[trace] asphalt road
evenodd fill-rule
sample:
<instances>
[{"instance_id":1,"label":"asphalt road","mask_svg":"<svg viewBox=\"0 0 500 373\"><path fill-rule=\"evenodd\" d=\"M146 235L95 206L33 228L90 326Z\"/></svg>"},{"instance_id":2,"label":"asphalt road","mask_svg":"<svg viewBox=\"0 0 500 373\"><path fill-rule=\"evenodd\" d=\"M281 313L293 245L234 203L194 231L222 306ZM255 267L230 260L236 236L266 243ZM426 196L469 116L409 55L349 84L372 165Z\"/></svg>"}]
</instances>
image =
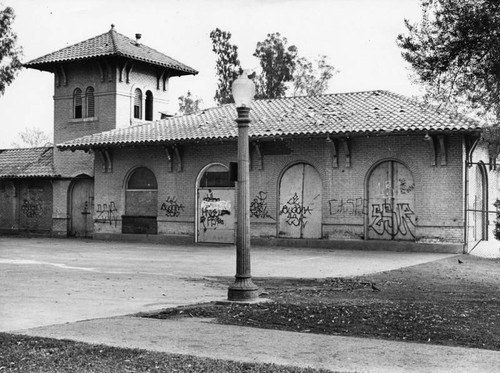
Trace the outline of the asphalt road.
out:
<instances>
[{"instance_id":1,"label":"asphalt road","mask_svg":"<svg viewBox=\"0 0 500 373\"><path fill-rule=\"evenodd\" d=\"M199 302L226 299L227 288L207 286L204 281L195 281L210 276L235 276L235 246L209 246L198 245L184 246L68 239L0 237L0 331L11 331L98 318L116 316ZM252 247L252 276L257 277L284 277L317 278L362 275L414 265L450 256L450 254L355 251L306 248Z\"/></svg>"}]
</instances>

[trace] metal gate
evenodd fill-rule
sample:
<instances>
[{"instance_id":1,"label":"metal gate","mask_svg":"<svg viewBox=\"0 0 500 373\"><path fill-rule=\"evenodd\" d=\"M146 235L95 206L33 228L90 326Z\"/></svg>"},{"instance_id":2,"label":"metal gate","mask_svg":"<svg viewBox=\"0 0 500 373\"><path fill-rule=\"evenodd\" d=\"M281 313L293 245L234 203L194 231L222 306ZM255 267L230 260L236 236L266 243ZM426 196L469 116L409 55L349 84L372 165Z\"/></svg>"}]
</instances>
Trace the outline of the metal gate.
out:
<instances>
[{"instance_id":1,"label":"metal gate","mask_svg":"<svg viewBox=\"0 0 500 373\"><path fill-rule=\"evenodd\" d=\"M399 162L390 160L382 162L373 169L369 177L367 195L368 193L368 239L399 240L415 240L416 236L415 201L415 186L412 174L408 168Z\"/></svg>"},{"instance_id":2,"label":"metal gate","mask_svg":"<svg viewBox=\"0 0 500 373\"><path fill-rule=\"evenodd\" d=\"M74 182L71 190L70 217L70 228L69 235L76 237L91 237L93 232L94 189L94 183L92 179L79 179Z\"/></svg>"},{"instance_id":3,"label":"metal gate","mask_svg":"<svg viewBox=\"0 0 500 373\"><path fill-rule=\"evenodd\" d=\"M285 171L280 181L280 199L279 222L279 237L302 238L321 238L322 202L322 184L320 176L316 169L308 164L300 163L292 166Z\"/></svg>"}]
</instances>

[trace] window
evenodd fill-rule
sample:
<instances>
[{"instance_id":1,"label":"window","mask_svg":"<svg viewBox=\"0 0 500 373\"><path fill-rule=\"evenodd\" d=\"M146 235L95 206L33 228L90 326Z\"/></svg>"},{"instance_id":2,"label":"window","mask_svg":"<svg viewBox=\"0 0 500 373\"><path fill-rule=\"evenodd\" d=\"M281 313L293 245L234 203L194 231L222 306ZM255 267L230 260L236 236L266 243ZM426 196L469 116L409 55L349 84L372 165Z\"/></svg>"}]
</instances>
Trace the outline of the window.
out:
<instances>
[{"instance_id":1,"label":"window","mask_svg":"<svg viewBox=\"0 0 500 373\"><path fill-rule=\"evenodd\" d=\"M94 88L89 86L86 90L85 96L86 112L86 117L94 117L95 115L95 107L94 92Z\"/></svg>"},{"instance_id":2,"label":"window","mask_svg":"<svg viewBox=\"0 0 500 373\"><path fill-rule=\"evenodd\" d=\"M230 178L230 174L229 170L225 167L221 165L213 165L205 171L198 185L203 188L212 187L234 187L234 182Z\"/></svg>"},{"instance_id":3,"label":"window","mask_svg":"<svg viewBox=\"0 0 500 373\"><path fill-rule=\"evenodd\" d=\"M150 121L154 120L153 119L153 96L152 92L148 90L146 93L145 110L145 120Z\"/></svg>"},{"instance_id":4,"label":"window","mask_svg":"<svg viewBox=\"0 0 500 373\"><path fill-rule=\"evenodd\" d=\"M142 93L140 89L136 89L135 91L134 100L134 118L139 119L143 118L142 117Z\"/></svg>"},{"instance_id":5,"label":"window","mask_svg":"<svg viewBox=\"0 0 500 373\"><path fill-rule=\"evenodd\" d=\"M81 89L77 88L74 90L73 97L74 117L75 118L82 118L83 111L82 110L82 93Z\"/></svg>"},{"instance_id":6,"label":"window","mask_svg":"<svg viewBox=\"0 0 500 373\"><path fill-rule=\"evenodd\" d=\"M147 168L143 167L139 167L133 171L126 183L125 200L125 214L122 218L122 233L137 234L157 234L158 193L157 188L157 181L153 172Z\"/></svg>"},{"instance_id":7,"label":"window","mask_svg":"<svg viewBox=\"0 0 500 373\"><path fill-rule=\"evenodd\" d=\"M156 178L152 171L145 167L141 167L136 169L130 177L127 184L127 190L146 190L157 189L157 183Z\"/></svg>"}]
</instances>

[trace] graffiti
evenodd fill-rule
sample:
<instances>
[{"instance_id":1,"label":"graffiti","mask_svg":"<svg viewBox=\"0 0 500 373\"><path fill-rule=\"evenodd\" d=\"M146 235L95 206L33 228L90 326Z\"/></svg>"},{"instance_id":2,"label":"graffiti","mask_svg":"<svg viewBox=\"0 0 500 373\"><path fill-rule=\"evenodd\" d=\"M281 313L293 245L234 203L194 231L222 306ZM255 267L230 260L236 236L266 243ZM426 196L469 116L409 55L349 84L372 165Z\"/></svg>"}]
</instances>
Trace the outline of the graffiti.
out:
<instances>
[{"instance_id":1,"label":"graffiti","mask_svg":"<svg viewBox=\"0 0 500 373\"><path fill-rule=\"evenodd\" d=\"M108 204L98 204L97 206L97 210L96 212L98 213L97 217L95 221L96 223L100 223L113 225L113 222L115 227L117 226L118 217L117 212L118 211L113 201L112 201Z\"/></svg>"},{"instance_id":2,"label":"graffiti","mask_svg":"<svg viewBox=\"0 0 500 373\"><path fill-rule=\"evenodd\" d=\"M415 184L413 183L409 185L408 186L405 178L399 178L400 193L403 194L407 194L413 191L415 187Z\"/></svg>"},{"instance_id":3,"label":"graffiti","mask_svg":"<svg viewBox=\"0 0 500 373\"><path fill-rule=\"evenodd\" d=\"M415 215L409 204L410 203L398 203L394 205L394 210L391 203L384 202L380 204L372 204L371 218L373 219L369 227L379 235L389 234L393 240L397 235L404 236L410 236L415 239L414 229L415 229L414 215Z\"/></svg>"},{"instance_id":4,"label":"graffiti","mask_svg":"<svg viewBox=\"0 0 500 373\"><path fill-rule=\"evenodd\" d=\"M184 211L184 207L183 205L178 203L176 199L176 197L172 197L168 196L164 203L162 204L160 209L164 211L165 211L165 215L169 217L177 217L180 215L181 211Z\"/></svg>"},{"instance_id":5,"label":"graffiti","mask_svg":"<svg viewBox=\"0 0 500 373\"><path fill-rule=\"evenodd\" d=\"M286 215L285 220L287 224L295 226L304 228L307 223L306 218L306 214L311 215L312 209L308 206L304 206L303 203L298 196L296 192L293 197L284 205L282 207L280 211L280 215Z\"/></svg>"},{"instance_id":6,"label":"graffiti","mask_svg":"<svg viewBox=\"0 0 500 373\"><path fill-rule=\"evenodd\" d=\"M275 220L269 213L267 205L267 192L260 191L250 204L250 217L260 218L264 219L269 218Z\"/></svg>"},{"instance_id":7,"label":"graffiti","mask_svg":"<svg viewBox=\"0 0 500 373\"><path fill-rule=\"evenodd\" d=\"M330 215L348 215L359 216L368 214L368 200L360 197L360 198L337 199L333 199L329 201L330 209Z\"/></svg>"},{"instance_id":8,"label":"graffiti","mask_svg":"<svg viewBox=\"0 0 500 373\"><path fill-rule=\"evenodd\" d=\"M21 210L26 217L29 218L33 218L42 216L44 212L42 203L41 202L33 201L26 199L25 198L21 207Z\"/></svg>"},{"instance_id":9,"label":"graffiti","mask_svg":"<svg viewBox=\"0 0 500 373\"><path fill-rule=\"evenodd\" d=\"M200 222L203 226L204 232L208 229L216 229L220 225L224 225L224 221L222 217L225 215L230 215L231 205L231 201L221 201L220 198L213 197L213 193L209 193L201 202L201 213Z\"/></svg>"}]
</instances>

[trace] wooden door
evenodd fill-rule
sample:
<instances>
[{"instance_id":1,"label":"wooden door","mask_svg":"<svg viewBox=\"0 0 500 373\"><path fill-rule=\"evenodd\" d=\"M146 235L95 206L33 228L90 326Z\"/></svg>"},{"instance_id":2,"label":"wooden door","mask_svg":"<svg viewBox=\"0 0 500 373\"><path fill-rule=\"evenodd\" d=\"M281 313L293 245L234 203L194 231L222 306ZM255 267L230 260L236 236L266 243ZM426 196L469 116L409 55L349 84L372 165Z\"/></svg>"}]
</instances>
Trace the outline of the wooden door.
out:
<instances>
[{"instance_id":1,"label":"wooden door","mask_svg":"<svg viewBox=\"0 0 500 373\"><path fill-rule=\"evenodd\" d=\"M234 188L198 188L198 242L213 243L235 243L235 193Z\"/></svg>"},{"instance_id":2,"label":"wooden door","mask_svg":"<svg viewBox=\"0 0 500 373\"><path fill-rule=\"evenodd\" d=\"M387 161L379 164L372 172L369 179L368 188L369 209L368 234L368 239L401 240L415 240L416 237L415 232L416 226L415 221L415 201L414 192L415 186L411 172L401 163L394 161Z\"/></svg>"},{"instance_id":3,"label":"wooden door","mask_svg":"<svg viewBox=\"0 0 500 373\"><path fill-rule=\"evenodd\" d=\"M322 211L321 207L322 199L322 185L320 176L314 167L304 163L294 165L286 170L281 179L280 184L279 237L302 238L321 238L321 227Z\"/></svg>"},{"instance_id":4,"label":"wooden door","mask_svg":"<svg viewBox=\"0 0 500 373\"><path fill-rule=\"evenodd\" d=\"M94 184L92 179L80 179L75 181L71 190L70 217L71 215L69 235L76 237L91 237L93 232L94 189Z\"/></svg>"}]
</instances>

